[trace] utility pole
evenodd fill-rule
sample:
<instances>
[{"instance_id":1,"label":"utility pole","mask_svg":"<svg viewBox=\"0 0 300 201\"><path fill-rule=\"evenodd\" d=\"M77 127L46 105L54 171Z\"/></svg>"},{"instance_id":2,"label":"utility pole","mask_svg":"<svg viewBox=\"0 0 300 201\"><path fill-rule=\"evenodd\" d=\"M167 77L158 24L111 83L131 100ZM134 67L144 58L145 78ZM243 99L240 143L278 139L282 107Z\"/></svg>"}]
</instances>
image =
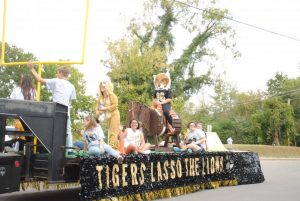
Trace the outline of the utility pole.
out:
<instances>
[{"instance_id":1,"label":"utility pole","mask_svg":"<svg viewBox=\"0 0 300 201\"><path fill-rule=\"evenodd\" d=\"M289 98L288 97L287 102L288 106L290 106L290 103L291 99ZM290 146L290 136L288 134L288 146Z\"/></svg>"}]
</instances>

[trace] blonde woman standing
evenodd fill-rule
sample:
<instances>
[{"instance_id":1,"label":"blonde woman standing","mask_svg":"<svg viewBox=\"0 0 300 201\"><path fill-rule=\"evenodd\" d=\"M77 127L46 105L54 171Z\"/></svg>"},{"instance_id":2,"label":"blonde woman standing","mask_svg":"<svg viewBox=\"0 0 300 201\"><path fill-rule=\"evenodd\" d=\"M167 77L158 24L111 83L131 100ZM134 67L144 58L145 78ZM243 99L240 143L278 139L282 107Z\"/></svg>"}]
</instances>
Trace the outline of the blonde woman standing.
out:
<instances>
[{"instance_id":1,"label":"blonde woman standing","mask_svg":"<svg viewBox=\"0 0 300 201\"><path fill-rule=\"evenodd\" d=\"M109 145L113 147L111 148L117 149L118 147L118 136L120 132L120 116L118 108L118 100L117 96L113 93L113 86L111 82L109 82L101 81L99 85L99 97L97 101L96 108L96 116L98 119L100 115L104 114L107 120L108 135Z\"/></svg>"}]
</instances>

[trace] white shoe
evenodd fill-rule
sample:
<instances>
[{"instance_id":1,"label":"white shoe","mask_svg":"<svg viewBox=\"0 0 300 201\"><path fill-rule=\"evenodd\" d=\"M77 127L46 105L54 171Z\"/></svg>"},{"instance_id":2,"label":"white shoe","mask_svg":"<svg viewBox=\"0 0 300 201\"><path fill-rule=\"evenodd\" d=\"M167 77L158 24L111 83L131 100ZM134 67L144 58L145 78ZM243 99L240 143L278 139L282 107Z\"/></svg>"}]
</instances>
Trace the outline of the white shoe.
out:
<instances>
[{"instance_id":1,"label":"white shoe","mask_svg":"<svg viewBox=\"0 0 300 201\"><path fill-rule=\"evenodd\" d=\"M142 153L146 154L150 154L151 152L151 150L146 150Z\"/></svg>"}]
</instances>

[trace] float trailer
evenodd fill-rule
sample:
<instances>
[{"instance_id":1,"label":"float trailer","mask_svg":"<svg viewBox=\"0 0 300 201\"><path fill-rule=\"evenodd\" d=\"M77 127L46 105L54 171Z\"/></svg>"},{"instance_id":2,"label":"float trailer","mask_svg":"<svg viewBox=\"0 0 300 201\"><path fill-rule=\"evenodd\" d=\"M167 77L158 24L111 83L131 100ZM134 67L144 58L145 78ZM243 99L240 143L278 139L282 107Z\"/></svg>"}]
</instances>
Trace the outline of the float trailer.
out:
<instances>
[{"instance_id":1,"label":"float trailer","mask_svg":"<svg viewBox=\"0 0 300 201\"><path fill-rule=\"evenodd\" d=\"M0 194L19 191L21 183L45 182L48 184L56 184L78 182L79 178L79 158L69 158L65 156L66 149L65 144L66 140L67 106L52 102L41 102L18 100L4 99L0 99ZM26 139L19 152L13 153L4 153L5 139L6 135L13 136L25 136ZM8 125L12 124L15 120L19 120L25 131L18 131L10 129Z\"/></svg>"}]
</instances>

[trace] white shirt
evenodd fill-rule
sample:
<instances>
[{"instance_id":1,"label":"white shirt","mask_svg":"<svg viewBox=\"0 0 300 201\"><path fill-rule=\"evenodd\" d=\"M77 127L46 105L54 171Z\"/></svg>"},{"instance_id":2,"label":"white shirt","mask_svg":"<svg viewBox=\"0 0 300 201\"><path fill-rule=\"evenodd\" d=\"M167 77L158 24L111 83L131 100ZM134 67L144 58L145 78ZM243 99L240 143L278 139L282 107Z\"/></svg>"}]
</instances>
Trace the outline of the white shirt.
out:
<instances>
[{"instance_id":1,"label":"white shirt","mask_svg":"<svg viewBox=\"0 0 300 201\"><path fill-rule=\"evenodd\" d=\"M24 97L22 92L21 87L16 87L18 88L15 88L12 92L10 96L10 99L24 100ZM30 91L32 99L30 100L36 100L36 91L37 90L33 89Z\"/></svg>"},{"instance_id":2,"label":"white shirt","mask_svg":"<svg viewBox=\"0 0 300 201\"><path fill-rule=\"evenodd\" d=\"M198 141L202 138L206 137L205 132L203 130L199 129L195 129L194 131L189 133L188 138L188 140L197 141ZM206 146L205 147L205 142L203 142L202 144L201 142L201 147L205 148Z\"/></svg>"},{"instance_id":3,"label":"white shirt","mask_svg":"<svg viewBox=\"0 0 300 201\"><path fill-rule=\"evenodd\" d=\"M129 144L132 144L137 146L138 148L141 144L141 133L138 129L134 132L131 128L127 128L126 130L127 134L124 140L124 147L127 148Z\"/></svg>"},{"instance_id":4,"label":"white shirt","mask_svg":"<svg viewBox=\"0 0 300 201\"><path fill-rule=\"evenodd\" d=\"M96 127L92 129L86 130L84 132L84 138L86 141L89 147L94 146L99 146L100 144L100 140L105 138L102 128L99 126Z\"/></svg>"},{"instance_id":5,"label":"white shirt","mask_svg":"<svg viewBox=\"0 0 300 201\"><path fill-rule=\"evenodd\" d=\"M53 98L53 102L55 102L60 103L69 107L70 105L71 100L77 99L76 98L76 93L74 85L69 82L68 80L56 78L52 78L54 79L46 79L46 86L52 93Z\"/></svg>"}]
</instances>

